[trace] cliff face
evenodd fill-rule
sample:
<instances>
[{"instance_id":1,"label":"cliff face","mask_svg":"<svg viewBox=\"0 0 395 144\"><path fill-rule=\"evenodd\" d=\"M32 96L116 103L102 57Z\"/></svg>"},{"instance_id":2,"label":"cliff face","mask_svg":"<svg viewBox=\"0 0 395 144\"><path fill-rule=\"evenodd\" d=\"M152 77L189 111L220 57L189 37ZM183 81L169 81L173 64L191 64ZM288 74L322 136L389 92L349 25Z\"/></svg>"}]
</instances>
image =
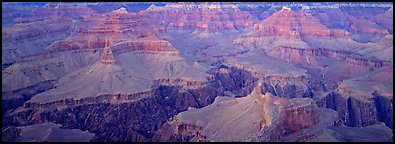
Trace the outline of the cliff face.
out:
<instances>
[{"instance_id":1,"label":"cliff face","mask_svg":"<svg viewBox=\"0 0 395 144\"><path fill-rule=\"evenodd\" d=\"M389 66L390 62L388 61L375 60L359 58L353 57L350 52L344 51L340 51L325 49L324 48L318 49L302 49L287 47L278 47L271 49L268 53L269 56L287 61L288 61L301 64L319 64L319 60L313 60L317 58L314 57L323 57L332 58L337 60L341 60L350 65L354 65L372 68L379 68Z\"/></svg>"},{"instance_id":2,"label":"cliff face","mask_svg":"<svg viewBox=\"0 0 395 144\"><path fill-rule=\"evenodd\" d=\"M130 95L105 95L94 98L89 98L76 100L70 99L56 101L48 103L34 103L30 102L24 104L24 108L4 118L3 125L26 125L34 123L53 122L58 124L62 124L65 128L77 128L83 130L88 130L96 135L95 141L149 141L154 140L153 133L169 118L183 111L185 111L190 107L200 108L211 104L217 96L224 95L224 89L235 88L235 93L241 96L245 93L249 93L248 88L250 84L241 83L239 84L233 82L243 82L252 78L249 73L238 69L234 69L230 78L228 74L218 74L217 77L227 77L230 79L214 79L209 83L193 89L186 89L181 86L165 86L159 85L150 92ZM217 89L224 83L231 84L222 89ZM187 140L191 137L177 138L177 141L182 139ZM60 110L59 107L65 107ZM241 80L235 81L236 78ZM191 127L187 125L183 127Z\"/></svg>"},{"instance_id":3,"label":"cliff face","mask_svg":"<svg viewBox=\"0 0 395 144\"><path fill-rule=\"evenodd\" d=\"M256 17L252 16L249 12L237 10L237 8L229 8L234 10L233 12L227 8L222 7L214 8L201 8L205 7L204 4L198 5L187 5L189 4L181 5L175 4L171 4L157 9L148 9L141 12L142 15L146 15L154 18L163 23L168 25L167 27L167 31L174 30L186 30L190 31L197 30L206 30L210 32L230 31L234 31L243 29L247 27L251 27L257 20ZM235 5L232 6L236 7Z\"/></svg>"},{"instance_id":4,"label":"cliff face","mask_svg":"<svg viewBox=\"0 0 395 144\"><path fill-rule=\"evenodd\" d=\"M393 98L386 96L381 96L381 95L377 93L373 93L375 106L376 106L378 120L385 123L385 125L391 128L393 128Z\"/></svg>"},{"instance_id":5,"label":"cliff face","mask_svg":"<svg viewBox=\"0 0 395 144\"><path fill-rule=\"evenodd\" d=\"M192 3L168 3L164 6L151 5L147 10L135 10L133 6L144 8L141 3L100 3L56 4L52 3L45 6L24 6L3 9L3 45L2 52L3 135L7 141L14 141L19 133L14 127L34 125L40 123L53 122L67 128L86 130L96 134L94 141L276 141L308 141L312 140L337 141L349 141L348 135L339 131L344 130L351 133L360 130L369 132L380 123L379 130L390 131L386 127L393 128L392 31L392 7L373 4L367 7L351 4L320 4L295 10L297 6L280 8L276 4ZM321 111L317 106L331 109ZM360 134L367 137L372 134Z\"/></svg>"},{"instance_id":6,"label":"cliff face","mask_svg":"<svg viewBox=\"0 0 395 144\"><path fill-rule=\"evenodd\" d=\"M67 18L60 19L50 20L45 22L41 22L31 23L24 25L18 25L7 28L6 27L2 33L2 41L4 42L2 50L3 51L2 55L3 59L2 64L12 64L25 56L41 54L47 46L56 41L63 39L72 34L72 27L74 24L71 19Z\"/></svg>"},{"instance_id":7,"label":"cliff face","mask_svg":"<svg viewBox=\"0 0 395 144\"><path fill-rule=\"evenodd\" d=\"M284 98L278 98L267 95L262 96L259 84L251 94L245 97L233 99L217 98L212 105L199 109L190 109L177 115L176 117L169 120L155 133L155 139L159 141L169 141L177 139L181 141L249 141L253 139L259 139L259 141L279 141L285 136L303 129L311 127L319 123L319 114L314 101L307 99L295 99L291 100ZM218 113L225 113L229 114L225 116ZM216 123L221 123L219 128ZM210 110L210 114L205 112ZM229 127L234 130L228 130Z\"/></svg>"},{"instance_id":8,"label":"cliff face","mask_svg":"<svg viewBox=\"0 0 395 144\"><path fill-rule=\"evenodd\" d=\"M272 128L270 134L266 137L271 141L282 141L284 137L290 134L300 131L300 130L312 127L320 123L319 113L315 104L316 103L310 103L310 104L303 106L295 108L289 109L285 109L280 115L275 128ZM303 141L311 138L315 136L312 136L308 138L300 137L299 136L297 141ZM265 134L263 133L263 135L267 135Z\"/></svg>"},{"instance_id":9,"label":"cliff face","mask_svg":"<svg viewBox=\"0 0 395 144\"><path fill-rule=\"evenodd\" d=\"M114 54L119 54L128 52L133 51L144 51L163 52L175 52L176 50L168 41L162 40L153 40L151 41L147 40L144 40L140 41L134 41L118 44L110 48L113 50Z\"/></svg>"},{"instance_id":10,"label":"cliff face","mask_svg":"<svg viewBox=\"0 0 395 144\"><path fill-rule=\"evenodd\" d=\"M53 88L56 82L55 80L50 80L52 81L45 81L29 87L9 92L3 92L2 95L3 95L2 100L2 117L4 117L5 116L7 111L22 106L25 102L29 100L35 95L44 91L46 91Z\"/></svg>"},{"instance_id":11,"label":"cliff face","mask_svg":"<svg viewBox=\"0 0 395 144\"><path fill-rule=\"evenodd\" d=\"M192 90L185 92L179 92L180 88L163 86L156 89L152 96L135 102L112 104L104 101L91 103L87 100L68 102L64 104L58 103L59 104L54 103L54 106L41 107L36 107L32 104L25 105L25 110L18 112L11 117L5 118L4 125L25 125L31 123L53 122L58 124L62 124L65 128L76 128L96 133L96 137L95 141L146 141L152 138L152 132L156 130L156 127L168 118L182 111L184 111L189 107L202 107L211 103L217 94L218 93L210 94L216 91L215 89L207 87L202 89ZM57 109L57 107L66 107L63 109Z\"/></svg>"},{"instance_id":12,"label":"cliff face","mask_svg":"<svg viewBox=\"0 0 395 144\"><path fill-rule=\"evenodd\" d=\"M160 141L171 141L184 142L197 141L202 142L200 141L207 142L207 136L201 134L202 127L197 126L192 124L180 124L177 119L173 119L175 118L173 117L169 119L169 122L165 122L155 133L153 137L153 141L155 142Z\"/></svg>"},{"instance_id":13,"label":"cliff face","mask_svg":"<svg viewBox=\"0 0 395 144\"><path fill-rule=\"evenodd\" d=\"M378 96L374 97L374 100L365 101L352 97L348 97L344 95L334 92L327 95L322 101L317 102L318 106L320 106L332 109L338 112L340 118L345 125L353 127L363 127L372 125L380 122L384 122L387 126L392 127L392 122L389 121L393 118L391 112L385 113L393 108L387 104L392 100L386 99L388 98Z\"/></svg>"},{"instance_id":14,"label":"cliff face","mask_svg":"<svg viewBox=\"0 0 395 144\"><path fill-rule=\"evenodd\" d=\"M261 36L286 36L289 38L298 38L306 36L327 37L334 37L338 38L347 36L346 31L342 30L333 30L329 29L310 13L304 10L301 10L298 12L283 7L283 9L273 14L269 17L265 19L257 25L255 25L253 30L251 31L250 35Z\"/></svg>"},{"instance_id":15,"label":"cliff face","mask_svg":"<svg viewBox=\"0 0 395 144\"><path fill-rule=\"evenodd\" d=\"M275 96L286 98L310 98L314 97L313 88L316 84L315 82L310 80L305 77L297 77L275 76L267 76L265 79L267 80L262 83L262 93L266 93L266 92L270 93Z\"/></svg>"},{"instance_id":16,"label":"cliff face","mask_svg":"<svg viewBox=\"0 0 395 144\"><path fill-rule=\"evenodd\" d=\"M214 75L214 79L215 79L219 81L219 87L225 91L229 91L237 95L235 96L237 97L242 97L247 95L253 90L254 84L257 80L257 78L253 76L253 74L245 70L239 68L233 67L223 67L218 69L219 72Z\"/></svg>"},{"instance_id":17,"label":"cliff face","mask_svg":"<svg viewBox=\"0 0 395 144\"><path fill-rule=\"evenodd\" d=\"M348 8L342 7L337 9L327 9L324 11L313 11L313 15L319 19L321 23L331 28L338 28L347 30L350 34L354 40L362 42L374 41L377 40L377 37L382 37L393 32L392 28L389 28L390 24L389 19L383 19L386 18L392 18L391 12L382 12L382 8L381 10L373 8L360 7ZM364 17L360 17L363 13Z\"/></svg>"}]
</instances>

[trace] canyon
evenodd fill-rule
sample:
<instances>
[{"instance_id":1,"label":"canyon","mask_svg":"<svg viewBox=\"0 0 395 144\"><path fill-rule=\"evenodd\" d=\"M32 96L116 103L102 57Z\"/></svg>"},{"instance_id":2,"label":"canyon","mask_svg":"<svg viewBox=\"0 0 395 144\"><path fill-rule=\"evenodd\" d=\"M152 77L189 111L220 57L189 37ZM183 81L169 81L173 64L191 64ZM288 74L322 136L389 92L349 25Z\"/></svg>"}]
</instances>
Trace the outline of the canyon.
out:
<instances>
[{"instance_id":1,"label":"canyon","mask_svg":"<svg viewBox=\"0 0 395 144\"><path fill-rule=\"evenodd\" d=\"M228 142L239 141L262 142L393 142L393 3L296 3L182 2L156 2L61 3L2 3L2 141L9 142L38 141L143 142L194 142L199 141Z\"/></svg>"}]
</instances>

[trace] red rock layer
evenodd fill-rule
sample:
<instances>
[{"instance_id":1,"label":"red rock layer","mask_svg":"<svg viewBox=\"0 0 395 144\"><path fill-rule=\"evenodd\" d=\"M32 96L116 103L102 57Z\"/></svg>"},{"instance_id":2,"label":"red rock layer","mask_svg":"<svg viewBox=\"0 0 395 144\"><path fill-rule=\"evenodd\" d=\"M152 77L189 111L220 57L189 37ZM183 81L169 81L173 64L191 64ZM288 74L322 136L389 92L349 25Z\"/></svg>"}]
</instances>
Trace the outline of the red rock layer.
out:
<instances>
[{"instance_id":1,"label":"red rock layer","mask_svg":"<svg viewBox=\"0 0 395 144\"><path fill-rule=\"evenodd\" d=\"M330 30L325 26L321 24L319 20L314 17L309 13L302 10L298 12L295 12L291 10L284 9L275 13L255 26L251 33L246 36L268 36L275 35L286 36L290 38L298 38L301 36L307 36L330 37L346 37L346 31L342 30Z\"/></svg>"},{"instance_id":2,"label":"red rock layer","mask_svg":"<svg viewBox=\"0 0 395 144\"><path fill-rule=\"evenodd\" d=\"M100 61L102 64L115 64L116 62L113 54L112 53L111 49L109 48L104 48L102 54Z\"/></svg>"},{"instance_id":3,"label":"red rock layer","mask_svg":"<svg viewBox=\"0 0 395 144\"><path fill-rule=\"evenodd\" d=\"M185 9L179 10L181 9L168 9L157 11L144 11L140 14L147 15L151 15L151 17L154 17L160 21L167 24L169 29L185 29L196 30L194 29L207 30L214 32L224 30L233 30L237 27L248 27L252 25L258 20L248 12L242 11L233 11L231 12L219 10L207 11L193 9L189 10Z\"/></svg>"},{"instance_id":4,"label":"red rock layer","mask_svg":"<svg viewBox=\"0 0 395 144\"><path fill-rule=\"evenodd\" d=\"M353 34L362 34L387 35L388 33L392 33L392 14L389 12L381 14L374 15L369 12L371 11L358 11L360 10L355 11L346 9L342 10L338 9L327 9L323 12L313 12L316 17L325 25L331 28L343 29L348 31ZM358 14L350 15L349 12L356 13L360 13Z\"/></svg>"},{"instance_id":5,"label":"red rock layer","mask_svg":"<svg viewBox=\"0 0 395 144\"><path fill-rule=\"evenodd\" d=\"M111 48L114 54L118 54L135 51L152 51L156 52L167 51L171 51L175 52L176 50L168 41L160 40L151 40L153 41L146 40L143 40L139 41L135 41L127 42L119 44L116 45Z\"/></svg>"},{"instance_id":6,"label":"red rock layer","mask_svg":"<svg viewBox=\"0 0 395 144\"><path fill-rule=\"evenodd\" d=\"M2 33L3 38L1 39L5 42L16 42L22 40L29 39L33 39L41 37L43 37L51 35L59 35L60 33L65 34L70 34L72 30L71 28L72 22L73 21L69 18L59 18L55 19L49 20L45 22L30 23L25 25L17 25L9 29L5 29Z\"/></svg>"},{"instance_id":7,"label":"red rock layer","mask_svg":"<svg viewBox=\"0 0 395 144\"><path fill-rule=\"evenodd\" d=\"M55 108L63 106L72 105L77 105L95 103L105 102L109 102L111 100L117 100L121 101L134 100L149 96L150 96L154 93L151 91L144 91L146 92L142 92L131 94L118 94L112 95L108 94L102 95L95 97L88 97L80 99L64 99L46 103L26 102L24 105L25 108L39 109L40 108Z\"/></svg>"},{"instance_id":8,"label":"red rock layer","mask_svg":"<svg viewBox=\"0 0 395 144\"><path fill-rule=\"evenodd\" d=\"M320 122L318 108L317 110L317 106L314 101L311 100L309 103L301 106L291 106L287 108L282 109L280 112L278 119L275 126L273 127L271 133L270 131L269 141L280 141L283 137L287 135L301 130L307 128L312 127L316 125ZM305 140L309 138L309 137L313 137L317 134L313 134L311 135L307 135L304 137L302 136L297 138L300 140ZM277 98L276 102L277 101L280 100L284 102L288 101L288 103L292 101L291 100L282 98ZM286 103L283 104L286 105Z\"/></svg>"},{"instance_id":9,"label":"red rock layer","mask_svg":"<svg viewBox=\"0 0 395 144\"><path fill-rule=\"evenodd\" d=\"M351 53L343 51L339 51L324 49L323 48L319 49L302 49L286 47L276 47L272 49L268 52L269 56L284 60L293 62L298 63L308 63L306 59L307 57L311 58L319 56L323 56L337 59L346 61L348 64L353 65L357 65L367 67L379 68L387 66L391 63L388 61L375 60L367 59L353 57L352 58Z\"/></svg>"}]
</instances>

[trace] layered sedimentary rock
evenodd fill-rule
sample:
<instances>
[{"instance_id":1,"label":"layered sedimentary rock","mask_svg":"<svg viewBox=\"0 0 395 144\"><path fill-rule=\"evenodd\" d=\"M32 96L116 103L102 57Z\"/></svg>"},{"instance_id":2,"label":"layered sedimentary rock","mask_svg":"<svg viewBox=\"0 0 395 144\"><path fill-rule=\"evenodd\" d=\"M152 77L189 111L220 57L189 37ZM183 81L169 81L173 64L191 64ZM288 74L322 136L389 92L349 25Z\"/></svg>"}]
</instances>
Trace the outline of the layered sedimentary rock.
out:
<instances>
[{"instance_id":1,"label":"layered sedimentary rock","mask_svg":"<svg viewBox=\"0 0 395 144\"><path fill-rule=\"evenodd\" d=\"M379 38L393 32L391 28L388 28L392 25L389 19L382 19L385 18L391 18L392 16L391 12L380 12L384 9L367 8L361 7L356 8L354 7L349 8L345 7L339 7L341 8L328 9L313 11L313 15L315 16L325 25L332 28L337 28L344 29L350 32L350 34L354 40L362 42L375 41ZM362 14L366 16L363 17L359 16Z\"/></svg>"},{"instance_id":2,"label":"layered sedimentary rock","mask_svg":"<svg viewBox=\"0 0 395 144\"><path fill-rule=\"evenodd\" d=\"M104 53L101 55L100 62L103 64L116 64L116 61L113 54L111 49L107 47L108 48L104 48L102 53Z\"/></svg>"},{"instance_id":3,"label":"layered sedimentary rock","mask_svg":"<svg viewBox=\"0 0 395 144\"><path fill-rule=\"evenodd\" d=\"M291 30L297 30L301 36L310 35L323 37L327 37L331 36L331 33L340 33L341 31L331 31L327 29L324 25L320 24L319 20L314 18L311 14L306 13L305 14L303 10L298 12L294 12L289 8L283 6L283 9L264 20L262 23L256 26L253 31L257 33L270 35L271 34L280 34L286 35L290 37L292 36Z\"/></svg>"},{"instance_id":4,"label":"layered sedimentary rock","mask_svg":"<svg viewBox=\"0 0 395 144\"><path fill-rule=\"evenodd\" d=\"M329 108L336 110L339 114L339 116L347 126L357 126L361 127L363 126L367 126L378 123L377 112L375 108L375 106L373 102L364 102L360 100L356 99L352 97L341 97L343 96L335 93L330 93L326 98L326 107Z\"/></svg>"},{"instance_id":5,"label":"layered sedimentary rock","mask_svg":"<svg viewBox=\"0 0 395 144\"><path fill-rule=\"evenodd\" d=\"M324 25L321 24L319 20L310 13L304 10L301 10L297 12L294 11L290 8L284 6L281 10L275 13L254 26L254 27L249 33L234 41L234 44L242 45L246 47L260 48L269 49L273 47L284 46L288 47L303 48L307 48L311 47L310 41L305 41L305 37L314 37L315 39L319 39L338 38L343 39L347 36L347 32L343 30L339 29L329 29ZM268 47L266 46L271 45Z\"/></svg>"},{"instance_id":6,"label":"layered sedimentary rock","mask_svg":"<svg viewBox=\"0 0 395 144\"><path fill-rule=\"evenodd\" d=\"M165 6L148 9L141 12L141 15L149 16L150 17L166 27L165 32L162 34L172 43L174 42L176 47L179 47L179 50L188 54L194 57L193 55L200 57L201 55L206 56L215 56L238 53L243 50L232 49L231 40L252 27L253 24L258 20L248 12L238 10L237 5L221 5L213 3L211 4L170 4Z\"/></svg>"},{"instance_id":7,"label":"layered sedimentary rock","mask_svg":"<svg viewBox=\"0 0 395 144\"><path fill-rule=\"evenodd\" d=\"M2 118L5 114L6 116L6 112L11 109L14 109L21 106L27 101L31 99L31 97L32 97L37 94L48 90L54 87L56 81L54 80L50 81L45 81L29 87L16 90L2 93L3 97L2 98L3 103L2 104Z\"/></svg>"},{"instance_id":8,"label":"layered sedimentary rock","mask_svg":"<svg viewBox=\"0 0 395 144\"><path fill-rule=\"evenodd\" d=\"M169 41L155 39L151 39L147 38L149 39L145 39L134 41L130 41L122 43L117 44L111 47L116 55L123 53L129 52L133 52L146 51L148 55L149 53L150 52L159 52L156 54L159 54L161 52L174 52L176 55L177 53L176 49L168 42ZM155 54L157 53L152 53Z\"/></svg>"},{"instance_id":9,"label":"layered sedimentary rock","mask_svg":"<svg viewBox=\"0 0 395 144\"><path fill-rule=\"evenodd\" d=\"M268 56L274 57L288 61L291 61L295 63L313 63L315 58L313 57L319 57L319 56L331 58L345 61L345 63L352 65L357 65L367 67L379 68L389 66L390 62L391 61L385 61L368 59L364 59L356 56L352 56L350 52L344 51L340 51L324 49L323 48L319 49L302 49L287 47L276 47L272 49L268 52ZM315 63L319 63L316 60Z\"/></svg>"},{"instance_id":10,"label":"layered sedimentary rock","mask_svg":"<svg viewBox=\"0 0 395 144\"><path fill-rule=\"evenodd\" d=\"M60 79L55 89L37 95L30 100L32 102L45 103L53 101L60 99L67 99L66 95L70 96L73 99L80 99L89 96L97 96L103 94L114 94L118 93L127 94L140 92L148 90L151 84L149 80L141 76L137 75L129 70L124 68L117 63L111 50L108 47L103 49L101 56L98 62L90 66L85 67L66 76Z\"/></svg>"},{"instance_id":11,"label":"layered sedimentary rock","mask_svg":"<svg viewBox=\"0 0 395 144\"><path fill-rule=\"evenodd\" d=\"M36 124L51 122L68 129L78 129L96 134L93 141L300 141L391 141L390 134L393 127L393 79L393 60L392 9L388 4L341 4L335 3L311 5L307 4L226 3L140 3L52 3L33 6L20 6L13 9L3 8L2 101L3 141L16 141L20 135L19 128L31 126L37 130ZM263 80L257 87L258 79ZM2 3L8 6L17 4Z\"/></svg>"},{"instance_id":12,"label":"layered sedimentary rock","mask_svg":"<svg viewBox=\"0 0 395 144\"><path fill-rule=\"evenodd\" d=\"M36 106L31 103L25 105L25 109L20 109L13 113L13 117L8 117L4 125L24 125L32 123L47 122L53 122L62 125L67 128L78 128L84 130L88 130L96 134L95 141L148 141L152 137L152 133L161 123L171 116L185 110L189 107L202 107L213 102L215 97L220 94L212 85L198 89L184 90L178 86L161 86L157 88L147 97L137 100L129 102L122 100L122 95L114 95L121 99L121 103L113 101L113 97L102 97L103 101L98 98L91 100L78 100L80 101L67 100L62 103L54 103L54 105L42 106ZM114 127L114 124L121 126L119 127ZM113 131L110 133L105 133L105 131ZM57 109L60 107L64 107L64 109ZM31 115L26 118L25 115ZM108 121L109 118L113 120Z\"/></svg>"},{"instance_id":13,"label":"layered sedimentary rock","mask_svg":"<svg viewBox=\"0 0 395 144\"><path fill-rule=\"evenodd\" d=\"M41 22L18 25L6 29L2 31L3 38L1 39L5 42L1 45L3 46L2 52L3 51L2 57L3 61L2 64L9 63L13 63L20 58L31 55L39 54L48 46L53 42L62 39L66 37L72 33L72 25L75 25L70 18L65 18L61 19L49 20L45 22Z\"/></svg>"},{"instance_id":14,"label":"layered sedimentary rock","mask_svg":"<svg viewBox=\"0 0 395 144\"><path fill-rule=\"evenodd\" d=\"M253 30L249 33L233 41L234 44L249 48L257 48L270 49L274 47L288 47L308 49L311 48L317 49L321 48L337 50L355 51L373 49L369 45L369 43L359 43L359 35L363 36L368 34L361 32L354 34L353 30L341 26L348 24L335 21L326 20L324 15L331 15L329 14L332 10L335 14L336 9L335 10L331 9L321 15L318 10L313 11L301 10L297 12L284 6L283 9L264 20L260 23L255 25ZM373 25L355 24L359 27L366 27L361 29L374 29L383 30ZM384 38L388 33L384 33L380 34L369 34L372 35L376 35L374 42ZM372 18L364 20L366 21L374 23ZM329 17L339 18L345 18L343 17L335 17L334 13ZM342 21L349 22L346 18ZM343 46L347 44L347 48ZM354 17L349 15L348 15L350 17ZM391 49L390 47L387 51ZM347 17L346 13L345 17Z\"/></svg>"},{"instance_id":15,"label":"layered sedimentary rock","mask_svg":"<svg viewBox=\"0 0 395 144\"><path fill-rule=\"evenodd\" d=\"M261 94L260 82L251 94L245 97L237 99L218 97L212 105L199 109L190 109L179 114L161 127L154 138L161 141L168 139L171 141L175 140L184 141L249 141L253 139L258 139L261 141L278 141L284 136L302 129L307 128L319 123L317 108L314 102L310 99L296 99L290 100L282 98L277 98L270 96L270 94L265 95ZM227 112L227 116L222 114ZM287 117L287 119L282 118Z\"/></svg>"},{"instance_id":16,"label":"layered sedimentary rock","mask_svg":"<svg viewBox=\"0 0 395 144\"><path fill-rule=\"evenodd\" d=\"M232 30L235 31L236 29L251 26L257 20L250 13L243 11L238 10L237 5L203 4L205 3L197 5L193 4L170 4L162 7L158 7L152 6L142 13L158 13L162 14L162 17L156 17L163 20L168 24L168 30L180 30L184 29L189 30L208 30L209 32L226 31ZM167 17L172 19L163 19Z\"/></svg>"},{"instance_id":17,"label":"layered sedimentary rock","mask_svg":"<svg viewBox=\"0 0 395 144\"><path fill-rule=\"evenodd\" d=\"M393 110L393 106L388 104L392 101L392 90L391 85L379 83L371 81L363 80L356 80L354 81L348 80L341 83L341 84L335 92L330 93L322 99L317 101L318 105L336 110L339 114L339 116L343 121L346 125L354 127L361 127L376 124L380 122L384 122L387 126L393 128L393 123L389 120L393 120L393 113L389 111Z\"/></svg>"},{"instance_id":18,"label":"layered sedimentary rock","mask_svg":"<svg viewBox=\"0 0 395 144\"><path fill-rule=\"evenodd\" d=\"M53 122L64 125L67 128L79 128L83 130L88 130L93 133L96 133L97 137L94 141L150 141L153 131L157 131L155 127L159 127L166 119L173 115L186 110L190 107L202 107L211 104L216 96L223 95L223 90L219 89L220 83L229 84L234 80L213 80L210 84L206 84L197 88L192 89L184 86L157 86L153 91L145 93L125 95L121 94L109 95L101 95L94 98L90 97L79 99L68 99L39 104L32 101L25 104L23 109L19 109L11 114L12 117L5 118L3 125L23 125L40 122ZM115 116L115 121L107 121L105 125L98 123L104 120L104 110L108 108L108 113ZM252 77L247 77L248 72L237 74L236 72L231 78L245 79L243 80L236 80L242 82L247 80ZM123 127L112 128L113 122L122 122L125 115L129 122L132 119L133 123L119 123ZM247 94L249 85L244 84L242 85L236 84L232 88L241 89L245 89ZM149 124L144 124L148 118L152 120ZM111 129L115 132L109 133L102 133ZM243 97L241 91L234 91ZM128 137L119 137L127 133ZM63 106L66 109L58 109ZM143 113L149 113L145 115L140 115ZM148 110L157 107L158 109ZM70 117L63 117L70 114ZM25 115L31 115L26 118ZM127 118L129 114L131 117Z\"/></svg>"},{"instance_id":19,"label":"layered sedimentary rock","mask_svg":"<svg viewBox=\"0 0 395 144\"><path fill-rule=\"evenodd\" d=\"M18 60L18 62L10 66L6 69L2 71L2 76L3 80L12 80L12 82L2 84L3 91L13 91L17 89L20 89L34 85L43 81L54 80L58 79L61 77L82 67L93 63L100 56L97 51L92 51L89 53L81 53L77 55L75 52L69 51L70 52L58 53L51 53L43 54L32 56L25 57L22 59ZM41 63L37 63L38 60Z\"/></svg>"},{"instance_id":20,"label":"layered sedimentary rock","mask_svg":"<svg viewBox=\"0 0 395 144\"><path fill-rule=\"evenodd\" d=\"M290 98L294 98L296 97L300 98L307 97L312 97L312 89L315 83L313 79L309 79L306 71L283 62L266 56L264 56L264 52L256 50L253 50L248 52L228 59L225 63L230 66L245 70L251 73L256 77L262 78L265 80L262 84L262 92L264 93L268 92L275 96ZM226 67L221 69L226 70ZM254 62L251 60L257 60ZM270 69L266 68L270 67Z\"/></svg>"}]
</instances>

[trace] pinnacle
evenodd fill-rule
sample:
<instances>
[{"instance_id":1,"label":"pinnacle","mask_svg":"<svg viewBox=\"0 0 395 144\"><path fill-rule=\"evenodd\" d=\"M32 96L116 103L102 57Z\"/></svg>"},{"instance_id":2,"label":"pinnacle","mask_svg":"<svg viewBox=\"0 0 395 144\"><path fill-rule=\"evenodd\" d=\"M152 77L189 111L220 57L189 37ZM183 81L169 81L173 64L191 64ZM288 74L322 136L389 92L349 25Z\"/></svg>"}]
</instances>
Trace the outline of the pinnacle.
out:
<instances>
[{"instance_id":1,"label":"pinnacle","mask_svg":"<svg viewBox=\"0 0 395 144\"><path fill-rule=\"evenodd\" d=\"M110 48L109 47L105 47L107 48L104 48L101 56L100 61L102 64L115 64L116 62L112 52Z\"/></svg>"}]
</instances>

